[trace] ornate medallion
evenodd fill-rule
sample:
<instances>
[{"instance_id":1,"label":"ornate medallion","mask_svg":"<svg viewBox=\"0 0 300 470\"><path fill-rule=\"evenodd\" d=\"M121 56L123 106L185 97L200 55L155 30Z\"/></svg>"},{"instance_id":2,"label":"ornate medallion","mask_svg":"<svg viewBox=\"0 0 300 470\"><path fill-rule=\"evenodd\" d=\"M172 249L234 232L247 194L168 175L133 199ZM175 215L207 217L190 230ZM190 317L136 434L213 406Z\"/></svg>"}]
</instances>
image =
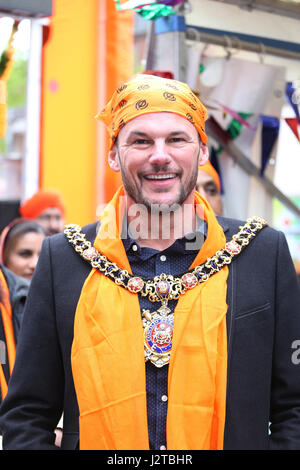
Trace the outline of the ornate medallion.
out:
<instances>
[{"instance_id":1,"label":"ornate medallion","mask_svg":"<svg viewBox=\"0 0 300 470\"><path fill-rule=\"evenodd\" d=\"M233 255L240 253L241 249L241 246L236 242L232 240L231 241L226 243L225 248L227 252Z\"/></svg>"},{"instance_id":2,"label":"ornate medallion","mask_svg":"<svg viewBox=\"0 0 300 470\"><path fill-rule=\"evenodd\" d=\"M144 285L144 281L139 277L135 276L137 277L133 277L130 279L129 280L127 285L128 289L129 290L134 293L137 293L141 291Z\"/></svg>"},{"instance_id":3,"label":"ornate medallion","mask_svg":"<svg viewBox=\"0 0 300 470\"><path fill-rule=\"evenodd\" d=\"M192 273L187 273L183 275L181 279L182 283L183 284L185 288L189 289L194 287L198 284L197 277Z\"/></svg>"},{"instance_id":4,"label":"ornate medallion","mask_svg":"<svg viewBox=\"0 0 300 470\"><path fill-rule=\"evenodd\" d=\"M149 310L143 310L144 341L145 361L149 360L157 367L161 367L169 363L172 344L174 320L174 316L169 308L164 305L156 311L151 313Z\"/></svg>"},{"instance_id":5,"label":"ornate medallion","mask_svg":"<svg viewBox=\"0 0 300 470\"><path fill-rule=\"evenodd\" d=\"M96 249L94 247L90 247L90 248L85 249L82 254L83 258L89 261L96 257L98 253Z\"/></svg>"},{"instance_id":6,"label":"ornate medallion","mask_svg":"<svg viewBox=\"0 0 300 470\"><path fill-rule=\"evenodd\" d=\"M167 296L170 291L170 283L165 280L160 280L156 285L156 291L158 295L162 297Z\"/></svg>"}]
</instances>

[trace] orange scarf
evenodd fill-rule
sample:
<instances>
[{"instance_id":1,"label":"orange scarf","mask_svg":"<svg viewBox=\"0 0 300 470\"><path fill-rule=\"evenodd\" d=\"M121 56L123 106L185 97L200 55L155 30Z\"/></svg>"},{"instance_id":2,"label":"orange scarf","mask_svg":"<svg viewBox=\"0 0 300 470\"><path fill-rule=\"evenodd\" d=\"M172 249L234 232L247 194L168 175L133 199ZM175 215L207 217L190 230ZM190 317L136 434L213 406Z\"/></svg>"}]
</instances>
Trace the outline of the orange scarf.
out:
<instances>
[{"instance_id":1,"label":"orange scarf","mask_svg":"<svg viewBox=\"0 0 300 470\"><path fill-rule=\"evenodd\" d=\"M15 359L16 349L15 341L14 336L12 316L12 311L9 298L9 292L5 278L3 273L0 268L0 288L1 292L0 303L1 318L3 326L5 337L5 346L6 344L8 359L10 376L11 374ZM1 363L0 366L0 377L1 395L3 400L6 395L8 386L4 373L3 368Z\"/></svg>"},{"instance_id":2,"label":"orange scarf","mask_svg":"<svg viewBox=\"0 0 300 470\"><path fill-rule=\"evenodd\" d=\"M146 390L143 331L138 296L119 286L93 268L84 284L76 311L71 361L75 386L80 412L80 449L133 450L148 450L149 446L147 421ZM226 289L228 268L224 267L207 281L188 291L181 296L175 308L173 342L168 378L167 450L222 449L225 418L227 361L226 316ZM119 214L119 196L123 194L121 187L107 207L101 219L101 225L94 244L97 250L124 269L131 270L118 229ZM210 207L199 194L195 192L195 204L200 204L204 212L208 227L207 237L191 268L201 263L225 245L225 236ZM107 222L114 218L117 237L105 238Z\"/></svg>"}]
</instances>

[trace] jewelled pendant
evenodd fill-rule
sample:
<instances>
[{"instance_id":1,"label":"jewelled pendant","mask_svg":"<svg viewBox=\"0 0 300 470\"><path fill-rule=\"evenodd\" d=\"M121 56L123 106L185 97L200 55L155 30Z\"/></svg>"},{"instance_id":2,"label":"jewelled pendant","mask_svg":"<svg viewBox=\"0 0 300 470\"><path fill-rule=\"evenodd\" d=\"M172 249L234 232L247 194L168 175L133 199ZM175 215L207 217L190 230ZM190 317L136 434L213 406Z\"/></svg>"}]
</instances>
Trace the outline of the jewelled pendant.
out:
<instances>
[{"instance_id":1,"label":"jewelled pendant","mask_svg":"<svg viewBox=\"0 0 300 470\"><path fill-rule=\"evenodd\" d=\"M157 367L161 367L169 363L172 346L172 342L174 322L174 316L171 310L166 305L162 305L157 311L151 312L148 310L143 310L144 341L145 361L149 360Z\"/></svg>"}]
</instances>

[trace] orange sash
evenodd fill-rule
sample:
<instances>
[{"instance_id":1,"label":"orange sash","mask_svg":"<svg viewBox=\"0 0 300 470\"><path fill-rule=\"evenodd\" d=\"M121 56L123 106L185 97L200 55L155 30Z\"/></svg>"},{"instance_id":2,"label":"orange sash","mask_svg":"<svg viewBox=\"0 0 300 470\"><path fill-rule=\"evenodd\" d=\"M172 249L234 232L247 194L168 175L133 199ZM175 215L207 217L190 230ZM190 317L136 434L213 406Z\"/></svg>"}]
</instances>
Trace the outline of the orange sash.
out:
<instances>
[{"instance_id":1,"label":"orange sash","mask_svg":"<svg viewBox=\"0 0 300 470\"><path fill-rule=\"evenodd\" d=\"M74 380L80 413L80 449L135 450L149 449L147 421L146 390L143 331L138 296L119 286L93 268L84 284L76 310L71 360ZM227 358L226 317L226 293L228 270L226 266L204 283L188 291L181 296L175 308L173 342L168 378L167 450L200 449L222 449L225 418ZM124 247L118 231L119 211L119 196L123 194L121 187L107 207L101 219L101 225L94 244L97 250L124 269L131 271ZM208 226L207 237L192 266L200 264L224 246L226 242L224 234L207 202L195 192L195 204L201 206ZM105 238L107 223L113 216L117 233L116 238Z\"/></svg>"},{"instance_id":2,"label":"orange sash","mask_svg":"<svg viewBox=\"0 0 300 470\"><path fill-rule=\"evenodd\" d=\"M8 359L10 376L11 374L15 359L16 349L15 341L14 336L12 316L12 311L9 298L9 292L5 278L3 273L0 268L0 288L1 292L0 303L1 318L2 320L5 337L5 346L6 344ZM7 391L7 382L4 373L3 368L1 363L0 365L0 377L1 395L3 400L6 395Z\"/></svg>"}]
</instances>

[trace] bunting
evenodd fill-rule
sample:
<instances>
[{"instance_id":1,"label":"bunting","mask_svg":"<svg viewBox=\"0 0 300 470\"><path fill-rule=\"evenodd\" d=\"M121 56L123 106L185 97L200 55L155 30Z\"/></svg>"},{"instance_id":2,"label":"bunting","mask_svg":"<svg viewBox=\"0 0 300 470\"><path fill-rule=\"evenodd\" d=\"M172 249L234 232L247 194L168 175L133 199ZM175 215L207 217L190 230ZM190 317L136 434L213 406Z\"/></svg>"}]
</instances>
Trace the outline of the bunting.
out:
<instances>
[{"instance_id":1,"label":"bunting","mask_svg":"<svg viewBox=\"0 0 300 470\"><path fill-rule=\"evenodd\" d=\"M242 130L242 128L247 119L253 115L250 113L245 113L241 112L237 113L232 111L231 115L237 116L233 118L230 123L226 131L226 133L230 140L233 140L237 138L240 134ZM219 145L218 149L214 149L214 156L213 156L215 164L215 168L218 172L216 165L217 161L217 156L222 153L224 147L220 146ZM223 112L227 112L224 109Z\"/></svg>"},{"instance_id":2,"label":"bunting","mask_svg":"<svg viewBox=\"0 0 300 470\"><path fill-rule=\"evenodd\" d=\"M268 162L277 139L279 134L280 124L280 120L276 117L261 115L259 115L262 122L262 131L261 154L261 176L263 176ZM219 110L221 112L225 115L228 114L233 117L226 131L227 136L232 140L236 139L240 134L244 126L254 131L256 130L245 120L254 115L253 113L247 113L237 112L225 106L221 103L218 103L219 109L210 107L209 105L206 105L207 109ZM297 140L300 141L299 125L300 121L298 117L293 118L283 118L292 131ZM216 154L222 153L223 149L221 146L216 150ZM290 88L290 98L294 92L292 88Z\"/></svg>"},{"instance_id":3,"label":"bunting","mask_svg":"<svg viewBox=\"0 0 300 470\"><path fill-rule=\"evenodd\" d=\"M238 137L242 129L242 126L245 125L249 128L253 130L254 130L249 124L246 120L248 118L253 115L250 113L245 113L239 112L241 113L235 113L235 116L230 123L230 124L227 130L227 135L232 139L234 139Z\"/></svg>"},{"instance_id":4,"label":"bunting","mask_svg":"<svg viewBox=\"0 0 300 470\"><path fill-rule=\"evenodd\" d=\"M286 96L291 106L295 113L296 118L285 118L285 120L288 125L299 142L300 142L299 129L300 120L299 107L297 101L296 99L295 101L296 91L292 82L288 82L286 85Z\"/></svg>"},{"instance_id":5,"label":"bunting","mask_svg":"<svg viewBox=\"0 0 300 470\"><path fill-rule=\"evenodd\" d=\"M298 118L285 118L285 121L292 131L299 142L300 142L299 127L299 122Z\"/></svg>"},{"instance_id":6,"label":"bunting","mask_svg":"<svg viewBox=\"0 0 300 470\"><path fill-rule=\"evenodd\" d=\"M261 115L262 127L261 153L261 176L263 176L264 172L278 136L279 132L279 128L280 122L278 118L274 117L267 116Z\"/></svg>"},{"instance_id":7,"label":"bunting","mask_svg":"<svg viewBox=\"0 0 300 470\"><path fill-rule=\"evenodd\" d=\"M128 1L115 0L116 4L116 8L119 10L133 10L145 19L148 20L154 20L161 17L165 17L176 14L174 7L178 5L185 0L162 0L158 3L154 0L143 1L139 0L126 0Z\"/></svg>"},{"instance_id":8,"label":"bunting","mask_svg":"<svg viewBox=\"0 0 300 470\"><path fill-rule=\"evenodd\" d=\"M294 111L299 123L300 123L300 117L299 112L298 105L295 101L293 97L294 97L296 93L295 93L296 91L292 83L293 82L287 82L286 87L286 95L289 102Z\"/></svg>"},{"instance_id":9,"label":"bunting","mask_svg":"<svg viewBox=\"0 0 300 470\"><path fill-rule=\"evenodd\" d=\"M221 185L221 195L225 194L224 193L224 188L223 181L222 177L221 170L218 159L219 149L216 149L213 145L210 150L210 162L214 168L217 172L219 176Z\"/></svg>"}]
</instances>

